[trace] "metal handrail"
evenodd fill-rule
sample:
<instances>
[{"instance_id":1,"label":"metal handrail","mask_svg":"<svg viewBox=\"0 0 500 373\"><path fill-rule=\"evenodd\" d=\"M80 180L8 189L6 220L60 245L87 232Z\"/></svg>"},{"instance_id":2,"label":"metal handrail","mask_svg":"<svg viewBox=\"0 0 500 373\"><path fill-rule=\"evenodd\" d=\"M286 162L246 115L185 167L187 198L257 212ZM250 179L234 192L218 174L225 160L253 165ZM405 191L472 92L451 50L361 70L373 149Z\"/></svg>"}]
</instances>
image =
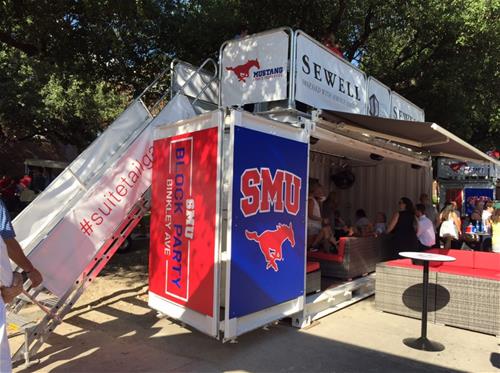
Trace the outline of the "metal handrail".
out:
<instances>
[{"instance_id":1,"label":"metal handrail","mask_svg":"<svg viewBox=\"0 0 500 373\"><path fill-rule=\"evenodd\" d=\"M214 73L210 80L195 97L195 99L192 104L199 100L199 96L205 92L205 91L210 85L218 76L218 64L212 58L208 58L189 76L173 97L172 96L172 84L171 87L171 99L172 99L182 93L189 83L191 83L194 77L204 70L205 66L212 62L214 69ZM175 59L172 62L170 67L172 76L173 76L174 63L181 60ZM164 99L167 94L167 92L152 106L154 107L160 102Z\"/></svg>"}]
</instances>

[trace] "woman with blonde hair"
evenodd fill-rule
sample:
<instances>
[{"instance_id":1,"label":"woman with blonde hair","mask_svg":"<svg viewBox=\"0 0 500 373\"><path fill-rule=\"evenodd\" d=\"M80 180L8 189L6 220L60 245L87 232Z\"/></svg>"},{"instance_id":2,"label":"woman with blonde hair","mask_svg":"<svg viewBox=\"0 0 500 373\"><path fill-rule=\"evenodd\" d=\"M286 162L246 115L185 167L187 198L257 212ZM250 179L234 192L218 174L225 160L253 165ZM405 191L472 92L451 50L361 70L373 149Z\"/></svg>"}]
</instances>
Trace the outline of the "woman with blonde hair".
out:
<instances>
[{"instance_id":1,"label":"woman with blonde hair","mask_svg":"<svg viewBox=\"0 0 500 373\"><path fill-rule=\"evenodd\" d=\"M496 253L500 253L500 208L496 208L498 209L495 209L491 217L492 242L492 251Z\"/></svg>"},{"instance_id":2,"label":"woman with blonde hair","mask_svg":"<svg viewBox=\"0 0 500 373\"><path fill-rule=\"evenodd\" d=\"M439 234L440 238L444 240L444 248L452 248L452 242L458 240L462 233L461 230L461 222L460 218L457 213L456 206L456 202L452 202L446 204L440 215L441 227L440 225Z\"/></svg>"}]
</instances>

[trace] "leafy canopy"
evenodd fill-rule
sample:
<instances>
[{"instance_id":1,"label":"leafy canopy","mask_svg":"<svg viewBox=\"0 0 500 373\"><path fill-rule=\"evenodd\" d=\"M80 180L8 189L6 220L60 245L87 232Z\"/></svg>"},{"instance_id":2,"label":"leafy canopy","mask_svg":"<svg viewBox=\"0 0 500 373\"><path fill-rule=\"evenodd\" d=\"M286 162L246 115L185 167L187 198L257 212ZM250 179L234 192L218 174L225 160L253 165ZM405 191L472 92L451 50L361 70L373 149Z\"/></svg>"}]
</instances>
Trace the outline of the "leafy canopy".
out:
<instances>
[{"instance_id":1,"label":"leafy canopy","mask_svg":"<svg viewBox=\"0 0 500 373\"><path fill-rule=\"evenodd\" d=\"M217 57L220 44L246 29L251 33L286 25L303 30L319 39L328 31L335 31L347 58L424 109L428 120L443 125L480 148L500 147L499 69L500 53L500 0L274 0L192 0L68 0L64 1L2 0L0 6L0 143L9 144L39 136L55 142L72 143L83 148L122 110L131 97L141 90L175 57L197 64L208 57Z\"/></svg>"}]
</instances>

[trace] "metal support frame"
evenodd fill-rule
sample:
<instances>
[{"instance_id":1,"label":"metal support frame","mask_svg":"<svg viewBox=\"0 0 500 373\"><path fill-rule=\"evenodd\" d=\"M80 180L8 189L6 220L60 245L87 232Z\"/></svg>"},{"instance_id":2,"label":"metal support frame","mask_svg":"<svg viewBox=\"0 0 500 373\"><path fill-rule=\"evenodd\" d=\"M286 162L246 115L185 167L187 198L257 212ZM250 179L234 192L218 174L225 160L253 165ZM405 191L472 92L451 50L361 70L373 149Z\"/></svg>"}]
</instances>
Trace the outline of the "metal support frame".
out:
<instances>
[{"instance_id":1,"label":"metal support frame","mask_svg":"<svg viewBox=\"0 0 500 373\"><path fill-rule=\"evenodd\" d=\"M218 79L219 74L218 69L218 65L216 61L211 58L208 58L194 71L174 95L173 84L171 84L170 89L170 95L171 99L180 94L184 94L184 90L195 76L205 71L206 73L205 67L211 64L214 69L214 73L211 77L209 81L202 87L200 91L197 95L192 102L192 106L198 101L205 101L200 99L201 95L207 90L211 83ZM170 76L173 77L174 76L175 66L177 63L182 62L178 59L174 59L170 65ZM167 91L159 101L165 97L168 93Z\"/></svg>"},{"instance_id":2,"label":"metal support frame","mask_svg":"<svg viewBox=\"0 0 500 373\"><path fill-rule=\"evenodd\" d=\"M293 327L302 328L309 326L314 321L337 311L373 295L375 292L375 272L366 276L346 282L340 285L334 286L320 292L306 296L306 303L303 311L295 314L291 316Z\"/></svg>"},{"instance_id":3,"label":"metal support frame","mask_svg":"<svg viewBox=\"0 0 500 373\"><path fill-rule=\"evenodd\" d=\"M68 313L85 290L98 275L137 225L144 215L150 209L150 188L148 188L142 196L134 205L125 218L120 222L112 235L100 248L70 289L60 298L54 297L50 298L50 305L36 299L47 290L42 286L31 288L31 282L27 281L23 287L30 297L19 296L13 304L7 308L7 323L16 326L18 331L10 334L9 338L24 335L24 342L12 355L12 361L17 363L24 360L24 366L28 367L33 363L32 358L43 344L48 336L61 322L64 317ZM25 320L18 314L27 304L31 303L29 297L39 302L49 310L41 320ZM164 69L156 78L129 106L139 101L146 109L150 113L162 103L169 91L165 93L148 108L142 99L164 77L171 78L169 69ZM131 133L122 146L129 146L153 120L155 116L151 114L151 119ZM50 230L58 224L58 221L48 229L38 235L38 241L50 234ZM209 59L196 71L200 71L205 65L214 61ZM86 189L87 184L76 178L80 185ZM115 151L108 165L118 157ZM195 73L185 82L186 86L195 75ZM72 200L76 200L83 195L77 194ZM24 320L22 325L16 325L20 319ZM62 218L61 212L54 218ZM207 88L202 87L200 94ZM75 176L71 171L71 176Z\"/></svg>"},{"instance_id":4,"label":"metal support frame","mask_svg":"<svg viewBox=\"0 0 500 373\"><path fill-rule=\"evenodd\" d=\"M143 196L134 206L129 213L126 218L115 231L115 233L106 241L85 270L75 282L72 288L62 297L56 300L53 305L51 311L57 318L45 314L43 318L36 324L25 328L21 326L20 329L24 331L24 342L19 349L12 354L12 362L25 361L25 367L30 365L31 357L35 354L45 341L46 337L50 333L61 323L61 321L72 308L85 290L98 275L123 243L149 209L150 205L150 200L146 197L149 191L146 191ZM12 307L11 312L17 313L29 302L24 299L18 299ZM43 288L31 289L29 294L34 297L38 296L41 292ZM16 333L8 337L18 336L21 333Z\"/></svg>"}]
</instances>

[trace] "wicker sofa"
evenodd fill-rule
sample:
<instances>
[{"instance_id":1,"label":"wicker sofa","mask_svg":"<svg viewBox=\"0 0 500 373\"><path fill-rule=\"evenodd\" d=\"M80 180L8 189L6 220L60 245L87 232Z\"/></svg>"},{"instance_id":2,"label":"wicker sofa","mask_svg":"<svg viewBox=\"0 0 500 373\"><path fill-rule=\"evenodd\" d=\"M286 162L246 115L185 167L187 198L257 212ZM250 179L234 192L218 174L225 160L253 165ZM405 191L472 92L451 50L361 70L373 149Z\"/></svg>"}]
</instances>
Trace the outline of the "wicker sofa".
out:
<instances>
[{"instance_id":1,"label":"wicker sofa","mask_svg":"<svg viewBox=\"0 0 500 373\"><path fill-rule=\"evenodd\" d=\"M343 237L339 239L338 253L312 252L308 253L308 260L313 261L320 262L321 268L321 272L323 276L345 279L351 279L375 271L376 264L390 258L390 251L388 243L388 238L384 236L378 237Z\"/></svg>"},{"instance_id":2,"label":"wicker sofa","mask_svg":"<svg viewBox=\"0 0 500 373\"><path fill-rule=\"evenodd\" d=\"M433 249L428 252L431 252L453 256L457 258L455 262L431 264L429 273L428 314L429 321L463 328L495 335L500 335L500 254L457 250ZM377 264L375 299L377 309L384 311L417 318L421 317L422 275L422 266L412 264L411 259L400 259Z\"/></svg>"}]
</instances>

